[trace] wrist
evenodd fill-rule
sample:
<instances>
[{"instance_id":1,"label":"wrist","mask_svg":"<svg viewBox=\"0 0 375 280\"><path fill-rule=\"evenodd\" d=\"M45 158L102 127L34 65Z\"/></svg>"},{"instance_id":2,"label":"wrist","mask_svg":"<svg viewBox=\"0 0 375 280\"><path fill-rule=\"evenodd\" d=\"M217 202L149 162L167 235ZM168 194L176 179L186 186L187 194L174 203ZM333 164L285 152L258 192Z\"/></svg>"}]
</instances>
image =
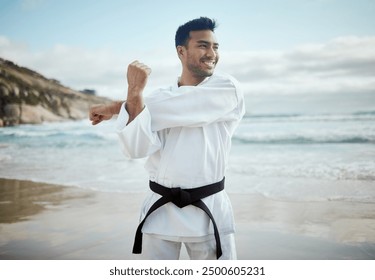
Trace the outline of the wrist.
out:
<instances>
[{"instance_id":1,"label":"wrist","mask_svg":"<svg viewBox=\"0 0 375 280\"><path fill-rule=\"evenodd\" d=\"M126 99L135 98L141 98L142 96L142 92L143 94L144 87L140 86L135 86L137 85L131 86L129 84L128 89L127 96L128 98Z\"/></svg>"},{"instance_id":2,"label":"wrist","mask_svg":"<svg viewBox=\"0 0 375 280\"><path fill-rule=\"evenodd\" d=\"M108 106L110 114L114 115L119 114L119 113L121 109L121 107L123 103L123 101L117 101Z\"/></svg>"},{"instance_id":3,"label":"wrist","mask_svg":"<svg viewBox=\"0 0 375 280\"><path fill-rule=\"evenodd\" d=\"M137 98L133 98L127 99L125 104L125 108L128 113L129 117L128 123L129 123L135 119L143 110L144 109L144 105L143 98L139 98L139 97Z\"/></svg>"}]
</instances>

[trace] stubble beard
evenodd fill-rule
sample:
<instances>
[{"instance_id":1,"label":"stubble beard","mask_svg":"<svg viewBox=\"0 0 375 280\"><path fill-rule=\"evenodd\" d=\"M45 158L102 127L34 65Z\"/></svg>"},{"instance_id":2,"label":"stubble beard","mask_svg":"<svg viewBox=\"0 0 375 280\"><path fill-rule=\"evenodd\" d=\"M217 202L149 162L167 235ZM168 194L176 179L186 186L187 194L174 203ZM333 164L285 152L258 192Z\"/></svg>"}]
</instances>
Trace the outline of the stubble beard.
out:
<instances>
[{"instance_id":1,"label":"stubble beard","mask_svg":"<svg viewBox=\"0 0 375 280\"><path fill-rule=\"evenodd\" d=\"M196 65L198 64L189 63L187 66L188 70L191 72L194 77L199 78L204 78L209 77L213 75L217 62L216 60L214 67L211 69L203 69L203 68L200 64Z\"/></svg>"}]
</instances>

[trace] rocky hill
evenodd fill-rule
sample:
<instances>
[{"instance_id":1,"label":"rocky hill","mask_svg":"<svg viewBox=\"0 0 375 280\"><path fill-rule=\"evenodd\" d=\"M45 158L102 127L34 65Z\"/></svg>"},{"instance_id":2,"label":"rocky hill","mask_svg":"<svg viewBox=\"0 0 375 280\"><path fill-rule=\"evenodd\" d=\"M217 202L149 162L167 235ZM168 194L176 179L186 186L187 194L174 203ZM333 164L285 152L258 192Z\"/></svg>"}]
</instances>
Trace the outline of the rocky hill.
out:
<instances>
[{"instance_id":1,"label":"rocky hill","mask_svg":"<svg viewBox=\"0 0 375 280\"><path fill-rule=\"evenodd\" d=\"M73 90L62 85L56 80L46 78L40 74L27 68L19 66L10 61L0 58L0 126L6 126L22 124L38 124L45 121L49 122L87 118L90 105L100 103L107 103L111 101L105 98Z\"/></svg>"}]
</instances>

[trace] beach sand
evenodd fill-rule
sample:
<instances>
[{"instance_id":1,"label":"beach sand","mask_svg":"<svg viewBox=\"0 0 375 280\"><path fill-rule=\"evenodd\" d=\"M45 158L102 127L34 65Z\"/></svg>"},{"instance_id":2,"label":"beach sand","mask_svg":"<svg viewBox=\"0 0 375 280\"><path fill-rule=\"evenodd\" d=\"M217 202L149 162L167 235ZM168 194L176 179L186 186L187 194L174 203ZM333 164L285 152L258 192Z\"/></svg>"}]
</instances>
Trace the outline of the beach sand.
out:
<instances>
[{"instance_id":1,"label":"beach sand","mask_svg":"<svg viewBox=\"0 0 375 280\"><path fill-rule=\"evenodd\" d=\"M117 260L138 259L139 256L131 254L134 235L138 223L139 211L145 194L107 193L96 192L73 187L69 187L26 181L0 179L0 259L34 259L45 260L54 259ZM247 260L311 260L375 259L375 204L342 201L308 202L277 201L255 194L229 194L232 201L237 227L236 239L238 259ZM181 259L188 259L186 251L182 250Z\"/></svg>"}]
</instances>

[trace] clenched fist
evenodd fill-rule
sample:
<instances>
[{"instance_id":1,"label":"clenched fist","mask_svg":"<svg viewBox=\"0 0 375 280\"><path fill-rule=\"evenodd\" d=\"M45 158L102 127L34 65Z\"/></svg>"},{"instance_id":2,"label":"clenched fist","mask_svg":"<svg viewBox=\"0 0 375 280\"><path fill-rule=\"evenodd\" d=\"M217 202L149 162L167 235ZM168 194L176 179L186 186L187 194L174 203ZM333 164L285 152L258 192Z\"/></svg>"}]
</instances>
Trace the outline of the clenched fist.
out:
<instances>
[{"instance_id":1,"label":"clenched fist","mask_svg":"<svg viewBox=\"0 0 375 280\"><path fill-rule=\"evenodd\" d=\"M137 61L133 61L128 67L127 77L128 83L128 89L126 105L125 107L129 115L128 123L135 119L142 111L144 107L143 97L142 94L143 90L146 86L148 77L152 70L146 65Z\"/></svg>"},{"instance_id":2,"label":"clenched fist","mask_svg":"<svg viewBox=\"0 0 375 280\"><path fill-rule=\"evenodd\" d=\"M103 120L107 120L112 119L113 115L118 114L122 105L122 102L113 102L110 104L99 104L91 106L89 110L89 118L93 125L95 125L103 121Z\"/></svg>"},{"instance_id":3,"label":"clenched fist","mask_svg":"<svg viewBox=\"0 0 375 280\"><path fill-rule=\"evenodd\" d=\"M151 72L151 68L150 68L146 65L136 60L130 64L129 64L127 73L128 89L128 93L133 94L139 94L142 92L146 85L148 77L149 76Z\"/></svg>"}]
</instances>

